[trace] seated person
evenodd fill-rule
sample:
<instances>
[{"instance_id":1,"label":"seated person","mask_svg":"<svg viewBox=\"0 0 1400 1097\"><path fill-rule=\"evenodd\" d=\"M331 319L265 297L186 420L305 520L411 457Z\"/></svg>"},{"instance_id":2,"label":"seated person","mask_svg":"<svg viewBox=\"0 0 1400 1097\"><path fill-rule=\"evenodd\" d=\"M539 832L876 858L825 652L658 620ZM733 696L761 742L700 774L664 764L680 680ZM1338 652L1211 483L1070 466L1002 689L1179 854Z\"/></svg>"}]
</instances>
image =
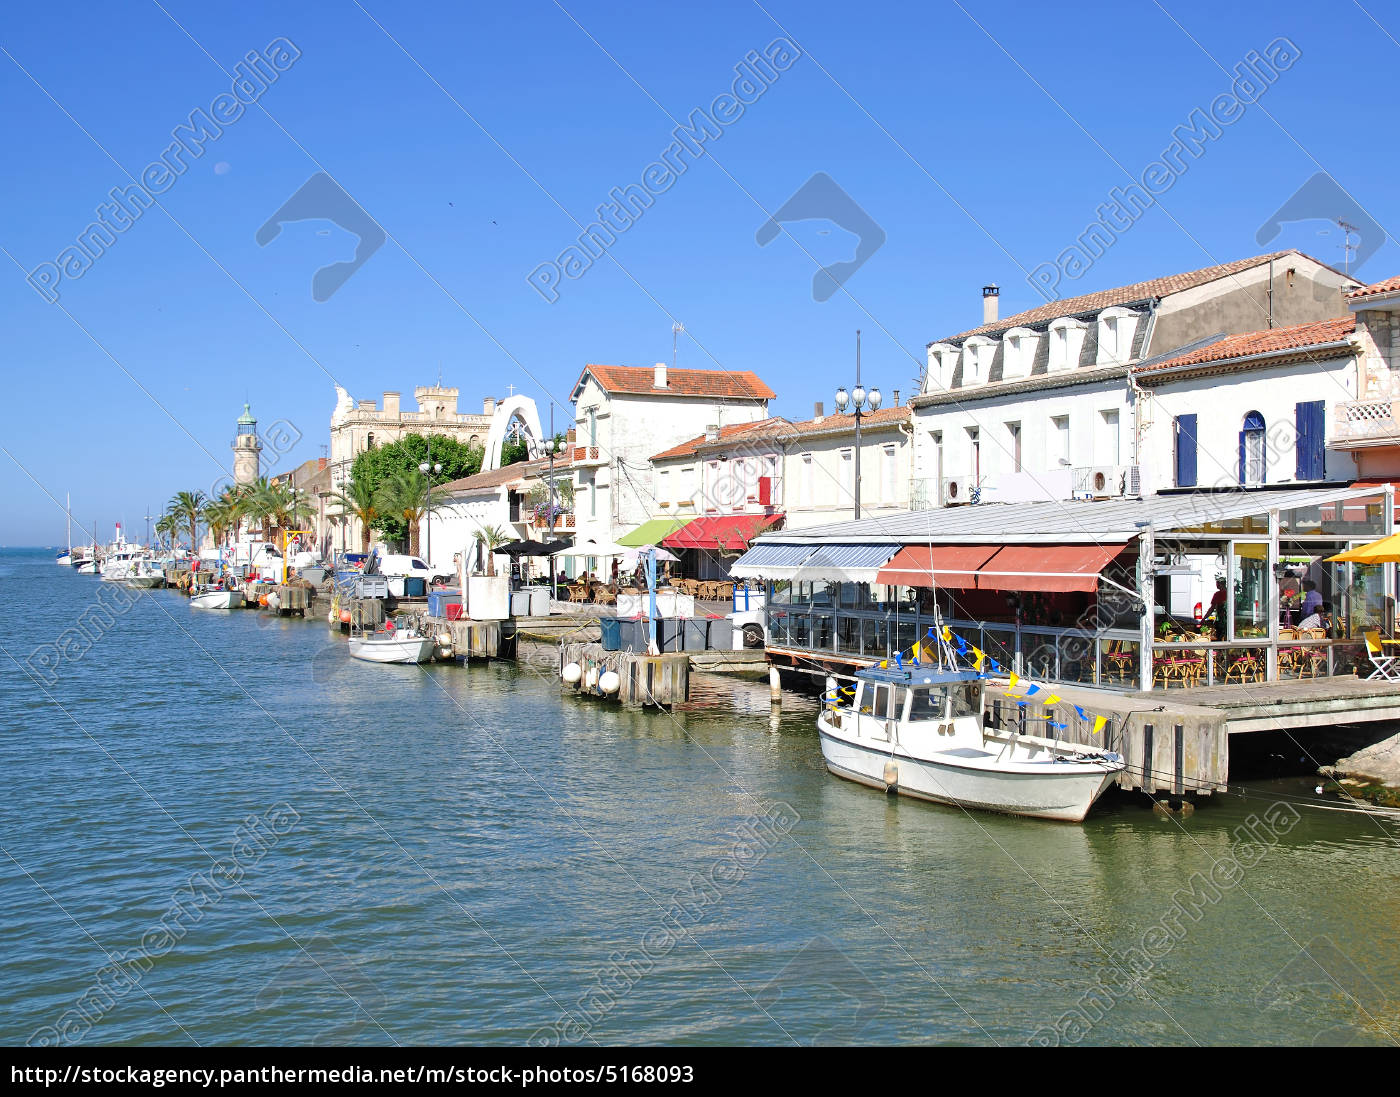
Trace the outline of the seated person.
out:
<instances>
[{"instance_id":1,"label":"seated person","mask_svg":"<svg viewBox=\"0 0 1400 1097\"><path fill-rule=\"evenodd\" d=\"M1297 627L1301 629L1314 629L1321 628L1326 630L1330 633L1332 626L1332 609L1331 602L1320 602L1318 610L1303 619Z\"/></svg>"}]
</instances>

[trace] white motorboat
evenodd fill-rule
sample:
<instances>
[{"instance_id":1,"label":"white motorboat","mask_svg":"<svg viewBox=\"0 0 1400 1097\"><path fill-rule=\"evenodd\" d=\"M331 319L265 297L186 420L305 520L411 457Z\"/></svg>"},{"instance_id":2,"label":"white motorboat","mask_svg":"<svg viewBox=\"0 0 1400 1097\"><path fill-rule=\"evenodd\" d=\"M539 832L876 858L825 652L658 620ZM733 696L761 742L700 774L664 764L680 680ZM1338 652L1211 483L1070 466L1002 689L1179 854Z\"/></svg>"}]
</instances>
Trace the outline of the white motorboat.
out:
<instances>
[{"instance_id":1,"label":"white motorboat","mask_svg":"<svg viewBox=\"0 0 1400 1097\"><path fill-rule=\"evenodd\" d=\"M190 596L190 604L192 608L203 609L234 609L243 598L242 592L235 590L213 589L195 593Z\"/></svg>"},{"instance_id":2,"label":"white motorboat","mask_svg":"<svg viewBox=\"0 0 1400 1097\"><path fill-rule=\"evenodd\" d=\"M914 665L903 667L868 668L858 671L850 702L830 692L817 722L824 759L831 773L885 791L941 803L1023 816L1079 822L1126 765L1118 754L1088 746L985 726L983 711L984 678L973 671Z\"/></svg>"},{"instance_id":3,"label":"white motorboat","mask_svg":"<svg viewBox=\"0 0 1400 1097\"><path fill-rule=\"evenodd\" d=\"M141 556L132 561L124 581L128 586L137 588L152 589L163 587L166 581L163 569L157 566L149 556Z\"/></svg>"},{"instance_id":4,"label":"white motorboat","mask_svg":"<svg viewBox=\"0 0 1400 1097\"><path fill-rule=\"evenodd\" d=\"M429 661L434 655L437 644L435 638L423 636L413 628L391 628L367 634L353 635L349 638L349 654L354 658L372 662L391 664L418 664Z\"/></svg>"},{"instance_id":5,"label":"white motorboat","mask_svg":"<svg viewBox=\"0 0 1400 1097\"><path fill-rule=\"evenodd\" d=\"M113 582L124 581L129 575L132 565L142 553L141 547L119 540L110 546L103 563L100 575L103 581Z\"/></svg>"}]
</instances>

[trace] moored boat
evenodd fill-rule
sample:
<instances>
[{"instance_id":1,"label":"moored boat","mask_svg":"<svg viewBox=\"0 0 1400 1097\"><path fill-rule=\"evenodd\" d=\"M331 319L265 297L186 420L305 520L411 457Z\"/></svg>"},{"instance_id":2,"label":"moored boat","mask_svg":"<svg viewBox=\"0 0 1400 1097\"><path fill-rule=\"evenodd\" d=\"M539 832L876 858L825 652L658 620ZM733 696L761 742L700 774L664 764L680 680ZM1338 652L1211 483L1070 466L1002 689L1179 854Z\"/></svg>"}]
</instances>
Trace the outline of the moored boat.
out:
<instances>
[{"instance_id":1,"label":"moored boat","mask_svg":"<svg viewBox=\"0 0 1400 1097\"><path fill-rule=\"evenodd\" d=\"M163 587L166 581L163 570L155 564L151 557L143 556L136 559L131 563L124 581L127 586L144 589L153 589Z\"/></svg>"},{"instance_id":2,"label":"moored boat","mask_svg":"<svg viewBox=\"0 0 1400 1097\"><path fill-rule=\"evenodd\" d=\"M873 667L856 672L853 694L847 703L830 694L817 722L826 767L834 774L885 791L951 805L1039 818L1079 822L1124 768L1123 758L1110 751L986 726L983 707L986 678L973 671L914 665Z\"/></svg>"},{"instance_id":3,"label":"moored boat","mask_svg":"<svg viewBox=\"0 0 1400 1097\"><path fill-rule=\"evenodd\" d=\"M389 664L417 664L429 661L435 653L437 642L434 638L422 635L412 628L395 628L391 622L386 622L387 627L383 630L361 635L352 635L349 640L349 654L354 658L366 661Z\"/></svg>"},{"instance_id":4,"label":"moored boat","mask_svg":"<svg viewBox=\"0 0 1400 1097\"><path fill-rule=\"evenodd\" d=\"M211 589L192 594L190 598L190 604L192 608L203 609L231 609L238 605L242 597L242 592L230 589Z\"/></svg>"}]
</instances>

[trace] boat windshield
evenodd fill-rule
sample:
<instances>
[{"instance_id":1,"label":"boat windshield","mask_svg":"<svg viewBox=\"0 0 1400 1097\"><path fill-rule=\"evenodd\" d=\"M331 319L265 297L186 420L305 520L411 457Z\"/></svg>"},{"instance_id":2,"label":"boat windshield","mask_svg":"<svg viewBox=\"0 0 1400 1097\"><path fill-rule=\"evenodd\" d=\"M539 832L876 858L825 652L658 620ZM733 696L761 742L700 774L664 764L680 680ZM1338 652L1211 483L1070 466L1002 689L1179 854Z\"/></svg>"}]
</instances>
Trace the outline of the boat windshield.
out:
<instances>
[{"instance_id":1,"label":"boat windshield","mask_svg":"<svg viewBox=\"0 0 1400 1097\"><path fill-rule=\"evenodd\" d=\"M936 689L915 689L911 691L912 695L908 719L913 720L943 720L946 703L946 690L938 688Z\"/></svg>"}]
</instances>

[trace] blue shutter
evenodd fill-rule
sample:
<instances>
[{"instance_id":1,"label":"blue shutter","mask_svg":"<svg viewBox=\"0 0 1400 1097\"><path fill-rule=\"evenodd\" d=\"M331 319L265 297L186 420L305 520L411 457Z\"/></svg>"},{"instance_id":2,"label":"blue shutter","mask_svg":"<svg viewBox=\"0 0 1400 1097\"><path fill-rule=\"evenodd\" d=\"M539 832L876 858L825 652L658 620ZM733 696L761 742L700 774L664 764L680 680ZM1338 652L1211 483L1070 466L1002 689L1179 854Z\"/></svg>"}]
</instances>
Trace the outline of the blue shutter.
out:
<instances>
[{"instance_id":1,"label":"blue shutter","mask_svg":"<svg viewBox=\"0 0 1400 1097\"><path fill-rule=\"evenodd\" d=\"M1197 483L1197 414L1188 414L1175 417L1176 439L1176 487L1194 487Z\"/></svg>"},{"instance_id":2,"label":"blue shutter","mask_svg":"<svg viewBox=\"0 0 1400 1097\"><path fill-rule=\"evenodd\" d=\"M1246 434L1243 430L1239 432L1238 451L1238 481L1240 485L1246 484L1247 468L1246 441Z\"/></svg>"},{"instance_id":3,"label":"blue shutter","mask_svg":"<svg viewBox=\"0 0 1400 1097\"><path fill-rule=\"evenodd\" d=\"M1295 411L1297 432L1296 455L1296 477L1300 480L1320 480L1325 478L1325 401L1312 401L1297 403Z\"/></svg>"}]
</instances>

